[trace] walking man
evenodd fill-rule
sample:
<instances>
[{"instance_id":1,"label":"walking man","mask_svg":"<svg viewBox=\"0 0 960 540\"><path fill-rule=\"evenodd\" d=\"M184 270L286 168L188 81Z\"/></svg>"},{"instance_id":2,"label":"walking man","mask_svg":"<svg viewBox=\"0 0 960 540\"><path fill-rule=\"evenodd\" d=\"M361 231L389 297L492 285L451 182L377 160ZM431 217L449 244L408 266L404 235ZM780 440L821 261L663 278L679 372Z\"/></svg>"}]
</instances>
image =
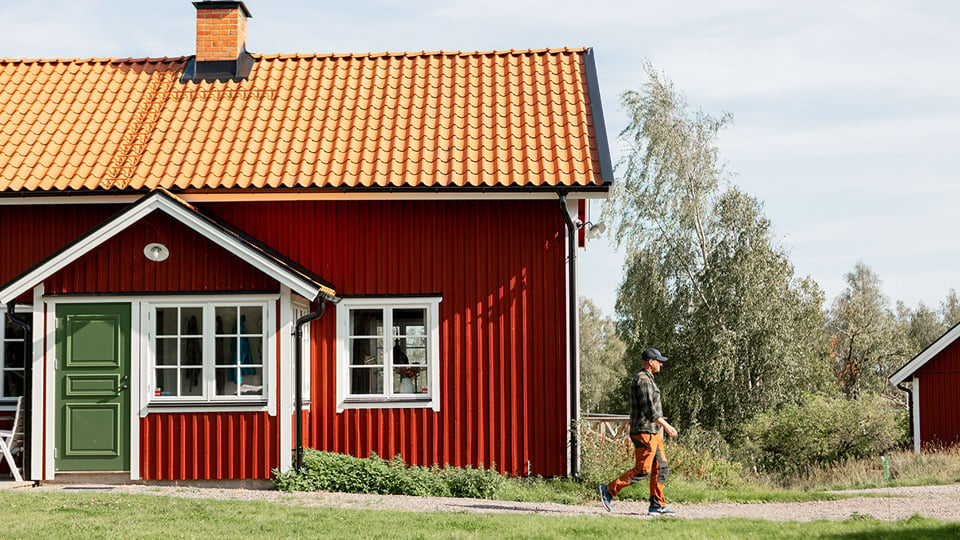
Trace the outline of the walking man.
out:
<instances>
[{"instance_id":1,"label":"walking man","mask_svg":"<svg viewBox=\"0 0 960 540\"><path fill-rule=\"evenodd\" d=\"M654 376L668 359L656 349L650 348L642 352L642 369L635 377L630 386L630 436L635 448L635 466L608 484L598 486L601 501L607 512L611 511L610 502L624 487L650 476L650 500L649 513L657 515L672 515L676 513L667 508L663 494L663 489L668 473L668 463L664 455L662 431L671 437L677 436L677 430L663 417L660 391L654 381Z\"/></svg>"}]
</instances>

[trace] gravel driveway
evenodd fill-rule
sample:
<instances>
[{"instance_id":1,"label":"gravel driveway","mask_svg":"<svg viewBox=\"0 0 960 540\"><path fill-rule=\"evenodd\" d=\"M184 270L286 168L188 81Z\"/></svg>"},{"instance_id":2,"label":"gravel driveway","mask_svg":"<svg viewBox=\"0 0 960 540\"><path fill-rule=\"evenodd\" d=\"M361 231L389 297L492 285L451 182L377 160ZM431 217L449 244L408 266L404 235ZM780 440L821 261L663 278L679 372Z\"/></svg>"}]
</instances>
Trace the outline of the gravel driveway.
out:
<instances>
[{"instance_id":1,"label":"gravel driveway","mask_svg":"<svg viewBox=\"0 0 960 540\"><path fill-rule=\"evenodd\" d=\"M611 515L651 519L646 512L646 503L613 501L613 513L607 514L598 502L581 505L567 505L552 503L533 503L472 499L332 493L289 493L263 489L240 489L137 485L57 484L45 483L37 488L18 488L40 491L129 493L176 497L263 501L301 506L410 511L535 514L563 516L585 515ZM834 501L752 504L724 503L696 504L670 504L680 518L713 518L736 517L782 521L843 520L856 515L869 515L881 520L900 520L916 514L948 521L960 521L960 484L943 486L903 487L841 492L849 494L882 495L857 497Z\"/></svg>"}]
</instances>

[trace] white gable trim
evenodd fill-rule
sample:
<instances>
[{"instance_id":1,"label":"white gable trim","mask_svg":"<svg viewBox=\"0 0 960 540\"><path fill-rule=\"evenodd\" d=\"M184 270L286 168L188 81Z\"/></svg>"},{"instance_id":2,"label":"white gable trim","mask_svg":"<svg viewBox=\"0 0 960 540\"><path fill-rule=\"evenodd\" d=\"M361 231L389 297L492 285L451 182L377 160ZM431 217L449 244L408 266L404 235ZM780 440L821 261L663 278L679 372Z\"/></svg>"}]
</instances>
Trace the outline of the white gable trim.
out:
<instances>
[{"instance_id":1,"label":"white gable trim","mask_svg":"<svg viewBox=\"0 0 960 540\"><path fill-rule=\"evenodd\" d=\"M94 229L87 234L10 283L0 291L0 304L7 304L46 279L156 210L162 211L243 260L306 298L315 299L322 292L332 296L333 291L319 286L299 273L278 263L274 258L264 253L248 242L204 217L183 200L164 190L155 190Z\"/></svg>"},{"instance_id":2,"label":"white gable trim","mask_svg":"<svg viewBox=\"0 0 960 540\"><path fill-rule=\"evenodd\" d=\"M920 425L920 400L919 396L920 388L920 377L914 377L911 386L912 411L913 427L913 439L914 453L920 454L921 450Z\"/></svg>"},{"instance_id":3,"label":"white gable trim","mask_svg":"<svg viewBox=\"0 0 960 540\"><path fill-rule=\"evenodd\" d=\"M960 337L960 324L957 324L924 350L912 360L889 377L890 383L896 386L913 375L920 368Z\"/></svg>"}]
</instances>

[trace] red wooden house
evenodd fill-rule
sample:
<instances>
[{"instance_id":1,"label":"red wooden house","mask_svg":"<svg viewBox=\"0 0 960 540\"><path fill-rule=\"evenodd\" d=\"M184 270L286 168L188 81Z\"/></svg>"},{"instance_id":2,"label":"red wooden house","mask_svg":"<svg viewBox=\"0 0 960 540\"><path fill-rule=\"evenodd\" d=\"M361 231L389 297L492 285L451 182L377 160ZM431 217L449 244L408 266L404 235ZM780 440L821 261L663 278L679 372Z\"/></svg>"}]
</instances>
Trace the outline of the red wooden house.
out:
<instances>
[{"instance_id":1,"label":"red wooden house","mask_svg":"<svg viewBox=\"0 0 960 540\"><path fill-rule=\"evenodd\" d=\"M908 392L911 419L910 423L915 453L926 447L936 447L960 444L960 323L952 328L889 378L892 384Z\"/></svg>"},{"instance_id":2,"label":"red wooden house","mask_svg":"<svg viewBox=\"0 0 960 540\"><path fill-rule=\"evenodd\" d=\"M586 199L606 197L612 175L591 49L360 54L261 55L245 51L247 8L242 2L197 2L197 55L183 58L0 60L0 307L29 325L25 332L8 318L0 336L1 397L28 396L27 464L30 478L43 481L76 471L115 471L135 479L261 479L290 468L297 445L362 456L399 454L414 464L491 465L511 474L567 475L577 473L576 440L568 428L577 416L576 253L583 246Z\"/></svg>"}]
</instances>

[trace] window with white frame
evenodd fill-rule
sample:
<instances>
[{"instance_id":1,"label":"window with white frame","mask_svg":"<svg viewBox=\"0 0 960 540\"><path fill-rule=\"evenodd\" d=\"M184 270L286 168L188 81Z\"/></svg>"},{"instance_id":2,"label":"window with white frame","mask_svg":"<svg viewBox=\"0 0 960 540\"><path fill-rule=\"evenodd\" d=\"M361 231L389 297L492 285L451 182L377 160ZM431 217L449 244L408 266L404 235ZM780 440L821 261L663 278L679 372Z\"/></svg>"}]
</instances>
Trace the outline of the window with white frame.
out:
<instances>
[{"instance_id":1,"label":"window with white frame","mask_svg":"<svg viewBox=\"0 0 960 540\"><path fill-rule=\"evenodd\" d=\"M152 395L154 403L189 401L234 401L238 400L263 401L267 396L266 368L268 360L267 340L273 301L251 302L234 302L185 303L173 304L151 304L148 309L153 328L149 338L153 344L153 378Z\"/></svg>"},{"instance_id":2,"label":"window with white frame","mask_svg":"<svg viewBox=\"0 0 960 540\"><path fill-rule=\"evenodd\" d=\"M0 398L20 397L24 395L25 357L24 331L22 327L11 322L5 313L0 313L4 323L0 325Z\"/></svg>"},{"instance_id":3,"label":"window with white frame","mask_svg":"<svg viewBox=\"0 0 960 540\"><path fill-rule=\"evenodd\" d=\"M343 299L337 307L338 329L338 408L364 407L415 406L439 408L439 333L438 329L439 297L393 298L378 298L359 297Z\"/></svg>"}]
</instances>

